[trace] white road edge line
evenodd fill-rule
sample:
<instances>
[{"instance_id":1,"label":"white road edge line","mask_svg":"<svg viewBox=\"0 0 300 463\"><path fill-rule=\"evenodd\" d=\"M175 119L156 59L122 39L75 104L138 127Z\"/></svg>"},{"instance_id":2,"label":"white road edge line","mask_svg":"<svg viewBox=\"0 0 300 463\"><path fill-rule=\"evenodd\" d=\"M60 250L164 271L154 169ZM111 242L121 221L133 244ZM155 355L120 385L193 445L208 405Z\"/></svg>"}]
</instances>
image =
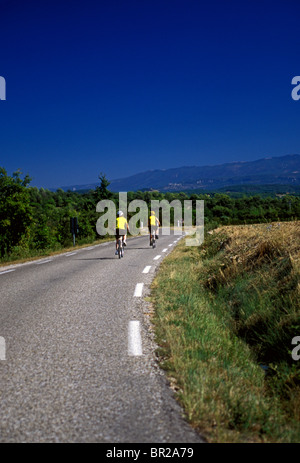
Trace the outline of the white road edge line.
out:
<instances>
[{"instance_id":1,"label":"white road edge line","mask_svg":"<svg viewBox=\"0 0 300 463\"><path fill-rule=\"evenodd\" d=\"M153 260L158 260L161 256L162 255L157 255L156 258L155 256Z\"/></svg>"},{"instance_id":2,"label":"white road edge line","mask_svg":"<svg viewBox=\"0 0 300 463\"><path fill-rule=\"evenodd\" d=\"M45 260L40 262L35 262L36 265L41 265L52 261L52 259L47 259L49 260Z\"/></svg>"},{"instance_id":3,"label":"white road edge line","mask_svg":"<svg viewBox=\"0 0 300 463\"><path fill-rule=\"evenodd\" d=\"M142 294L144 283L137 283L135 289L134 293L134 297L141 297L142 295Z\"/></svg>"},{"instance_id":4,"label":"white road edge line","mask_svg":"<svg viewBox=\"0 0 300 463\"><path fill-rule=\"evenodd\" d=\"M128 355L133 356L141 356L142 354L142 344L140 330L140 322L135 320L129 322L128 329Z\"/></svg>"},{"instance_id":5,"label":"white road edge line","mask_svg":"<svg viewBox=\"0 0 300 463\"><path fill-rule=\"evenodd\" d=\"M0 272L0 276L2 274L9 273L15 271L15 269L12 269L8 270Z\"/></svg>"},{"instance_id":6,"label":"white road edge line","mask_svg":"<svg viewBox=\"0 0 300 463\"><path fill-rule=\"evenodd\" d=\"M161 251L164 252L165 252L169 249L166 248Z\"/></svg>"},{"instance_id":7,"label":"white road edge line","mask_svg":"<svg viewBox=\"0 0 300 463\"><path fill-rule=\"evenodd\" d=\"M72 252L64 254L65 257L71 256L77 254L78 251L74 251L76 252Z\"/></svg>"},{"instance_id":8,"label":"white road edge line","mask_svg":"<svg viewBox=\"0 0 300 463\"><path fill-rule=\"evenodd\" d=\"M6 347L5 338L1 336L0 337L0 360L4 360L5 362L6 358Z\"/></svg>"},{"instance_id":9,"label":"white road edge line","mask_svg":"<svg viewBox=\"0 0 300 463\"><path fill-rule=\"evenodd\" d=\"M146 274L149 273L149 272L151 268L151 266L146 266L143 271L142 273Z\"/></svg>"},{"instance_id":10,"label":"white road edge line","mask_svg":"<svg viewBox=\"0 0 300 463\"><path fill-rule=\"evenodd\" d=\"M168 245L169 247L173 245L173 243L172 243Z\"/></svg>"}]
</instances>

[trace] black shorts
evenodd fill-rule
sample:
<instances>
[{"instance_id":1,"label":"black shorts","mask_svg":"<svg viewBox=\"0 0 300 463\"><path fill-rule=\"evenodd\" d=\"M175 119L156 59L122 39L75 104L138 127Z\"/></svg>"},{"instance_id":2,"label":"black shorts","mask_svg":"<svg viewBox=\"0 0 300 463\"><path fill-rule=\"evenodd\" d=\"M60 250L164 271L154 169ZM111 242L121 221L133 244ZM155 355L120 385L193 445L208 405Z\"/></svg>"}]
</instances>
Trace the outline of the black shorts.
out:
<instances>
[{"instance_id":1,"label":"black shorts","mask_svg":"<svg viewBox=\"0 0 300 463\"><path fill-rule=\"evenodd\" d=\"M125 234L126 236L126 230L124 229L116 229L116 237L117 241L120 237L124 237Z\"/></svg>"}]
</instances>

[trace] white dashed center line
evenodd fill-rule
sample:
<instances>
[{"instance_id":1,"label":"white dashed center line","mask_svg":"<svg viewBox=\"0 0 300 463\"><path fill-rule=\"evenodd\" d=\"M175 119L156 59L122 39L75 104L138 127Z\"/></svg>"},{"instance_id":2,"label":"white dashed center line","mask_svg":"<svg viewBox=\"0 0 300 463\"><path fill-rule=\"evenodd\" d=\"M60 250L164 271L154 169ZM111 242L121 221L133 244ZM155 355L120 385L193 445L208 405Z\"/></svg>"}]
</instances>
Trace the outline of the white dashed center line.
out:
<instances>
[{"instance_id":1,"label":"white dashed center line","mask_svg":"<svg viewBox=\"0 0 300 463\"><path fill-rule=\"evenodd\" d=\"M129 322L128 331L128 354L131 356L141 356L142 354L142 344L140 330L140 322L135 320Z\"/></svg>"},{"instance_id":2,"label":"white dashed center line","mask_svg":"<svg viewBox=\"0 0 300 463\"><path fill-rule=\"evenodd\" d=\"M149 272L151 268L151 266L146 266L143 271L142 273L146 274L149 273Z\"/></svg>"},{"instance_id":3,"label":"white dashed center line","mask_svg":"<svg viewBox=\"0 0 300 463\"><path fill-rule=\"evenodd\" d=\"M134 297L141 297L142 295L142 294L144 283L137 283L135 289L134 293Z\"/></svg>"}]
</instances>

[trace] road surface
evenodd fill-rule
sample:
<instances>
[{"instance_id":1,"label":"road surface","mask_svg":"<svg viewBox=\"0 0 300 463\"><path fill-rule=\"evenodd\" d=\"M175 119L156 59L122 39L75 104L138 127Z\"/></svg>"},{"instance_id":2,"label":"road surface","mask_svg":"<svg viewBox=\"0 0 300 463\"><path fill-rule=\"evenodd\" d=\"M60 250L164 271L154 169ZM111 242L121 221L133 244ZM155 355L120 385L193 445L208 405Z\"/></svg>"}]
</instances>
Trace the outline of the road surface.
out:
<instances>
[{"instance_id":1,"label":"road surface","mask_svg":"<svg viewBox=\"0 0 300 463\"><path fill-rule=\"evenodd\" d=\"M161 236L155 249L150 248L148 236L129 239L124 258L120 260L114 254L114 243L106 243L21 265L0 268L0 356L0 442L88 442L111 443L195 443L203 440L182 418L182 411L174 398L163 373L156 364L154 351L155 346L146 323L147 305L144 300L155 272L161 261L176 245L177 236Z\"/></svg>"}]
</instances>

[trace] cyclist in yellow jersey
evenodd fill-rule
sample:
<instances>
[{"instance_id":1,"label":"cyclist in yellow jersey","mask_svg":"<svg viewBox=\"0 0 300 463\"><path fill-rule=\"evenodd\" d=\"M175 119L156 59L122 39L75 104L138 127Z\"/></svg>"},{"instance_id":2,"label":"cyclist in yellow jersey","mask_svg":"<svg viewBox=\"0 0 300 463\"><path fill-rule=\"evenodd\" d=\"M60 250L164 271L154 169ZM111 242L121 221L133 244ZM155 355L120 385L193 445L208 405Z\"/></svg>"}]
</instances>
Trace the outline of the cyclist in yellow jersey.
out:
<instances>
[{"instance_id":1,"label":"cyclist in yellow jersey","mask_svg":"<svg viewBox=\"0 0 300 463\"><path fill-rule=\"evenodd\" d=\"M150 235L150 247L152 243L152 237L155 233L156 239L158 239L158 227L160 226L160 222L158 218L155 216L155 212L153 211L152 210L148 221L148 227Z\"/></svg>"},{"instance_id":2,"label":"cyclist in yellow jersey","mask_svg":"<svg viewBox=\"0 0 300 463\"><path fill-rule=\"evenodd\" d=\"M122 211L118 211L117 213L116 226L116 251L115 253L117 256L118 252L118 241L120 237L122 237L123 245L124 246L126 246L127 232L128 230L129 232L129 227L126 219Z\"/></svg>"}]
</instances>

